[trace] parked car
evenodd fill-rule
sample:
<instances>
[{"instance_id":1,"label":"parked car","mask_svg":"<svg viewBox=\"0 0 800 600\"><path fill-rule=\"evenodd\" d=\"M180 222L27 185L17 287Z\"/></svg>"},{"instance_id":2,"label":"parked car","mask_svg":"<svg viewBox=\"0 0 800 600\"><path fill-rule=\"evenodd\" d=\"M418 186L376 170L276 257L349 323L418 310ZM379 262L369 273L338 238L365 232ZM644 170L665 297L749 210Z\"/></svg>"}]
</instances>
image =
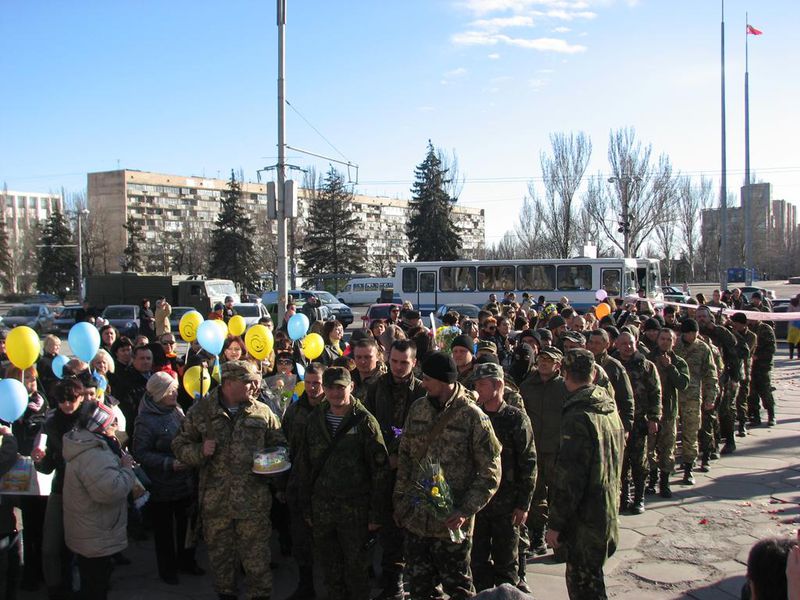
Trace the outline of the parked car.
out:
<instances>
[{"instance_id":1,"label":"parked car","mask_svg":"<svg viewBox=\"0 0 800 600\"><path fill-rule=\"evenodd\" d=\"M277 328L277 291L269 291L263 293L261 299L262 303L266 306L275 323ZM299 312L302 307L305 303L309 296L316 296L319 292L311 290L294 289L288 291L289 295L293 298L295 304ZM331 312L327 305L321 303L319 308L321 312L322 320L327 320L331 318Z\"/></svg>"},{"instance_id":2,"label":"parked car","mask_svg":"<svg viewBox=\"0 0 800 600\"><path fill-rule=\"evenodd\" d=\"M81 305L68 305L70 306L65 306L55 313L54 321L55 331L60 335L67 335L72 327L76 322L76 318L79 310L81 309Z\"/></svg>"},{"instance_id":3,"label":"parked car","mask_svg":"<svg viewBox=\"0 0 800 600\"><path fill-rule=\"evenodd\" d=\"M269 316L271 318L266 307L260 302L256 303L244 303L234 304L233 308L237 315L242 316L245 320L247 327L249 327L258 323L259 319Z\"/></svg>"},{"instance_id":4,"label":"parked car","mask_svg":"<svg viewBox=\"0 0 800 600\"><path fill-rule=\"evenodd\" d=\"M354 316L352 310L349 306L338 299L327 291L315 291L314 293L320 301L321 305L326 307L329 311L331 316L341 322L346 329L354 320Z\"/></svg>"},{"instance_id":5,"label":"parked car","mask_svg":"<svg viewBox=\"0 0 800 600\"><path fill-rule=\"evenodd\" d=\"M102 314L102 318L107 321L117 329L119 333L132 339L138 334L139 326L139 306L135 305L109 305L104 310Z\"/></svg>"},{"instance_id":6,"label":"parked car","mask_svg":"<svg viewBox=\"0 0 800 600\"><path fill-rule=\"evenodd\" d=\"M757 291L761 293L763 299L770 301L770 302L775 299L775 295L774 290L771 290L754 286L738 286L742 293L742 296L746 298L748 303L752 294Z\"/></svg>"},{"instance_id":7,"label":"parked car","mask_svg":"<svg viewBox=\"0 0 800 600\"><path fill-rule=\"evenodd\" d=\"M187 306L176 306L178 307L173 307L170 316L170 329L176 336L180 336L179 327L180 321L184 314L188 312L197 310L193 307Z\"/></svg>"},{"instance_id":8,"label":"parked car","mask_svg":"<svg viewBox=\"0 0 800 600\"><path fill-rule=\"evenodd\" d=\"M471 319L477 319L480 309L478 306L471 304L444 304L439 306L439 307L435 313L436 318L439 322L444 315L451 311L458 313L461 316L465 316Z\"/></svg>"},{"instance_id":9,"label":"parked car","mask_svg":"<svg viewBox=\"0 0 800 600\"><path fill-rule=\"evenodd\" d=\"M54 327L54 315L50 308L44 304L26 304L11 307L3 318L3 323L6 328L13 328L22 325L28 326L41 335L53 331Z\"/></svg>"},{"instance_id":10,"label":"parked car","mask_svg":"<svg viewBox=\"0 0 800 600\"><path fill-rule=\"evenodd\" d=\"M682 303L686 303L691 297L690 295L684 292L679 288L672 286L662 286L662 291L664 296L664 300L674 302Z\"/></svg>"},{"instance_id":11,"label":"parked car","mask_svg":"<svg viewBox=\"0 0 800 600\"><path fill-rule=\"evenodd\" d=\"M392 303L377 303L370 306L364 316L362 316L363 327L366 328L370 327L374 321L383 319L384 320L389 318L391 308L399 305Z\"/></svg>"},{"instance_id":12,"label":"parked car","mask_svg":"<svg viewBox=\"0 0 800 600\"><path fill-rule=\"evenodd\" d=\"M61 300L59 297L53 294L41 293L33 295L23 298L22 302L26 304L44 304L53 305L58 304Z\"/></svg>"}]
</instances>

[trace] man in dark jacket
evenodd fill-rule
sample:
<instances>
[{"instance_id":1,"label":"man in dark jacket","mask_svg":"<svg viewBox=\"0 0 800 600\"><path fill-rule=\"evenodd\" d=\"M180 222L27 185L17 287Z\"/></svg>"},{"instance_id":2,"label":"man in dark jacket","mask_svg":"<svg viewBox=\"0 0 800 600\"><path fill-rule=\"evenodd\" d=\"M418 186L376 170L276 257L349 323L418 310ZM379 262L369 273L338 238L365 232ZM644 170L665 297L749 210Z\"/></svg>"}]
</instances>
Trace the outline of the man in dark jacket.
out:
<instances>
[{"instance_id":1,"label":"man in dark jacket","mask_svg":"<svg viewBox=\"0 0 800 600\"><path fill-rule=\"evenodd\" d=\"M11 495L0 495L0 598L15 598L20 573L19 528L14 511ZM4 425L0 424L0 477L4 476L16 463L18 446L15 438L12 434L11 429Z\"/></svg>"},{"instance_id":2,"label":"man in dark jacket","mask_svg":"<svg viewBox=\"0 0 800 600\"><path fill-rule=\"evenodd\" d=\"M773 361L776 350L776 339L773 327L766 322L760 321L755 328L755 333L757 339L752 361L750 394L748 400L748 410L750 414L751 422L761 423L759 400L767 411L767 425L771 427L776 424L775 413L775 401L772 392L771 374L773 366Z\"/></svg>"},{"instance_id":3,"label":"man in dark jacket","mask_svg":"<svg viewBox=\"0 0 800 600\"><path fill-rule=\"evenodd\" d=\"M113 391L115 397L119 399L121 409L126 419L126 430L130 438L133 438L134 425L139 409L139 405L146 391L146 385L151 373L153 361L153 352L148 346L137 346L133 352L131 365L126 369L117 386Z\"/></svg>"},{"instance_id":4,"label":"man in dark jacket","mask_svg":"<svg viewBox=\"0 0 800 600\"><path fill-rule=\"evenodd\" d=\"M603 577L603 563L615 552L618 538L618 501L625 433L614 403L604 389L591 384L595 365L593 356L588 350L577 349L567 352L562 364L568 396L564 406L560 446L551 493L550 521L546 539L555 548L563 547L566 558L566 581L569 595L572 600L603 600L607 597Z\"/></svg>"},{"instance_id":5,"label":"man in dark jacket","mask_svg":"<svg viewBox=\"0 0 800 600\"><path fill-rule=\"evenodd\" d=\"M630 432L632 427L634 414L634 402L633 391L626 370L618 360L607 353L610 345L608 333L605 329L598 329L590 332L586 348L593 353L596 362L606 373L614 391L614 400L617 406L618 412L626 432Z\"/></svg>"}]
</instances>

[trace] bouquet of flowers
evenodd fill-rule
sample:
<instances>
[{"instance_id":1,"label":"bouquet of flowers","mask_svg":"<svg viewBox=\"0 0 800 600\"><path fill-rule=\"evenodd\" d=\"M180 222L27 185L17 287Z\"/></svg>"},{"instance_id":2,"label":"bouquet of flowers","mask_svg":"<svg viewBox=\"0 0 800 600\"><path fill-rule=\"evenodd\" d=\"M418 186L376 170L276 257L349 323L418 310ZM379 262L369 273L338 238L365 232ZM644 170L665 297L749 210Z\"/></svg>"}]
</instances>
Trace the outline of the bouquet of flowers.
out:
<instances>
[{"instance_id":1,"label":"bouquet of flowers","mask_svg":"<svg viewBox=\"0 0 800 600\"><path fill-rule=\"evenodd\" d=\"M415 483L415 493L414 503L422 506L433 514L438 520L445 521L453 512L454 504L451 490L447 482L441 465L436 461L427 459L424 463L420 463L420 477ZM462 543L466 538L465 533L460 529L448 529L451 541L455 543Z\"/></svg>"},{"instance_id":2,"label":"bouquet of flowers","mask_svg":"<svg viewBox=\"0 0 800 600\"><path fill-rule=\"evenodd\" d=\"M451 345L454 338L462 333L460 328L453 326L440 326L435 333L435 341L440 350L448 354L451 354Z\"/></svg>"}]
</instances>

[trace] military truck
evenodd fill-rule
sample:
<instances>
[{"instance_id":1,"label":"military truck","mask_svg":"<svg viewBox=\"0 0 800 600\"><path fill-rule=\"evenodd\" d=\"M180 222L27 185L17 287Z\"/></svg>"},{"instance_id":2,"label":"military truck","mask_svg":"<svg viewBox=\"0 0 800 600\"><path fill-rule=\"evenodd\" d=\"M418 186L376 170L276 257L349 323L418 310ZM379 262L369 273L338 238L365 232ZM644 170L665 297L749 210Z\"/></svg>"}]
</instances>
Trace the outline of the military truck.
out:
<instances>
[{"instance_id":1,"label":"military truck","mask_svg":"<svg viewBox=\"0 0 800 600\"><path fill-rule=\"evenodd\" d=\"M154 310L156 299L164 296L172 306L192 306L205 316L209 313L216 302L224 302L225 296L231 296L236 304L240 302L240 297L232 281L225 279L204 279L199 276L178 276L142 275L135 273L113 273L105 275L87 276L86 281L86 299L92 307L101 308L109 305L126 304L139 304L144 297L151 301L151 306Z\"/></svg>"}]
</instances>

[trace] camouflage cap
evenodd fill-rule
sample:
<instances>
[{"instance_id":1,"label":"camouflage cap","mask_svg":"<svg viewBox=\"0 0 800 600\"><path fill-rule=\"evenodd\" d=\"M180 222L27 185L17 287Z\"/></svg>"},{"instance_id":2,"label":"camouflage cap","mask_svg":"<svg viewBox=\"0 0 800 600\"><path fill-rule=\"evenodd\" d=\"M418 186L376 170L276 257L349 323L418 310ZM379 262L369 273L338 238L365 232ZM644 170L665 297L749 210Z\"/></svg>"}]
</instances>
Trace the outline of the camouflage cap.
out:
<instances>
[{"instance_id":1,"label":"camouflage cap","mask_svg":"<svg viewBox=\"0 0 800 600\"><path fill-rule=\"evenodd\" d=\"M548 347L542 349L539 353L539 357L543 356L547 357L555 361L560 361L563 359L563 355L561 351L557 348L553 347Z\"/></svg>"},{"instance_id":2,"label":"camouflage cap","mask_svg":"<svg viewBox=\"0 0 800 600\"><path fill-rule=\"evenodd\" d=\"M497 347L495 343L491 341L485 340L479 340L477 343L476 352L480 352L482 351L489 352L493 354L497 354Z\"/></svg>"},{"instance_id":3,"label":"camouflage cap","mask_svg":"<svg viewBox=\"0 0 800 600\"><path fill-rule=\"evenodd\" d=\"M343 367L328 367L323 374L323 387L331 387L335 385L348 386L352 383L351 375L349 370Z\"/></svg>"},{"instance_id":4,"label":"camouflage cap","mask_svg":"<svg viewBox=\"0 0 800 600\"><path fill-rule=\"evenodd\" d=\"M260 375L255 365L249 361L243 360L226 361L221 366L221 374L223 380L230 379L246 382L260 381Z\"/></svg>"},{"instance_id":5,"label":"camouflage cap","mask_svg":"<svg viewBox=\"0 0 800 600\"><path fill-rule=\"evenodd\" d=\"M491 379L504 380L504 373L502 368L499 364L489 363L484 363L475 366L472 378L475 380L490 378Z\"/></svg>"},{"instance_id":6,"label":"camouflage cap","mask_svg":"<svg viewBox=\"0 0 800 600\"><path fill-rule=\"evenodd\" d=\"M565 341L567 340L574 343L584 346L586 341L584 336L580 332L574 331L567 331L561 336Z\"/></svg>"},{"instance_id":7,"label":"camouflage cap","mask_svg":"<svg viewBox=\"0 0 800 600\"><path fill-rule=\"evenodd\" d=\"M588 350L580 348L576 348L566 352L562 361L562 366L565 371L577 371L585 373L590 373L595 363L594 355Z\"/></svg>"}]
</instances>

